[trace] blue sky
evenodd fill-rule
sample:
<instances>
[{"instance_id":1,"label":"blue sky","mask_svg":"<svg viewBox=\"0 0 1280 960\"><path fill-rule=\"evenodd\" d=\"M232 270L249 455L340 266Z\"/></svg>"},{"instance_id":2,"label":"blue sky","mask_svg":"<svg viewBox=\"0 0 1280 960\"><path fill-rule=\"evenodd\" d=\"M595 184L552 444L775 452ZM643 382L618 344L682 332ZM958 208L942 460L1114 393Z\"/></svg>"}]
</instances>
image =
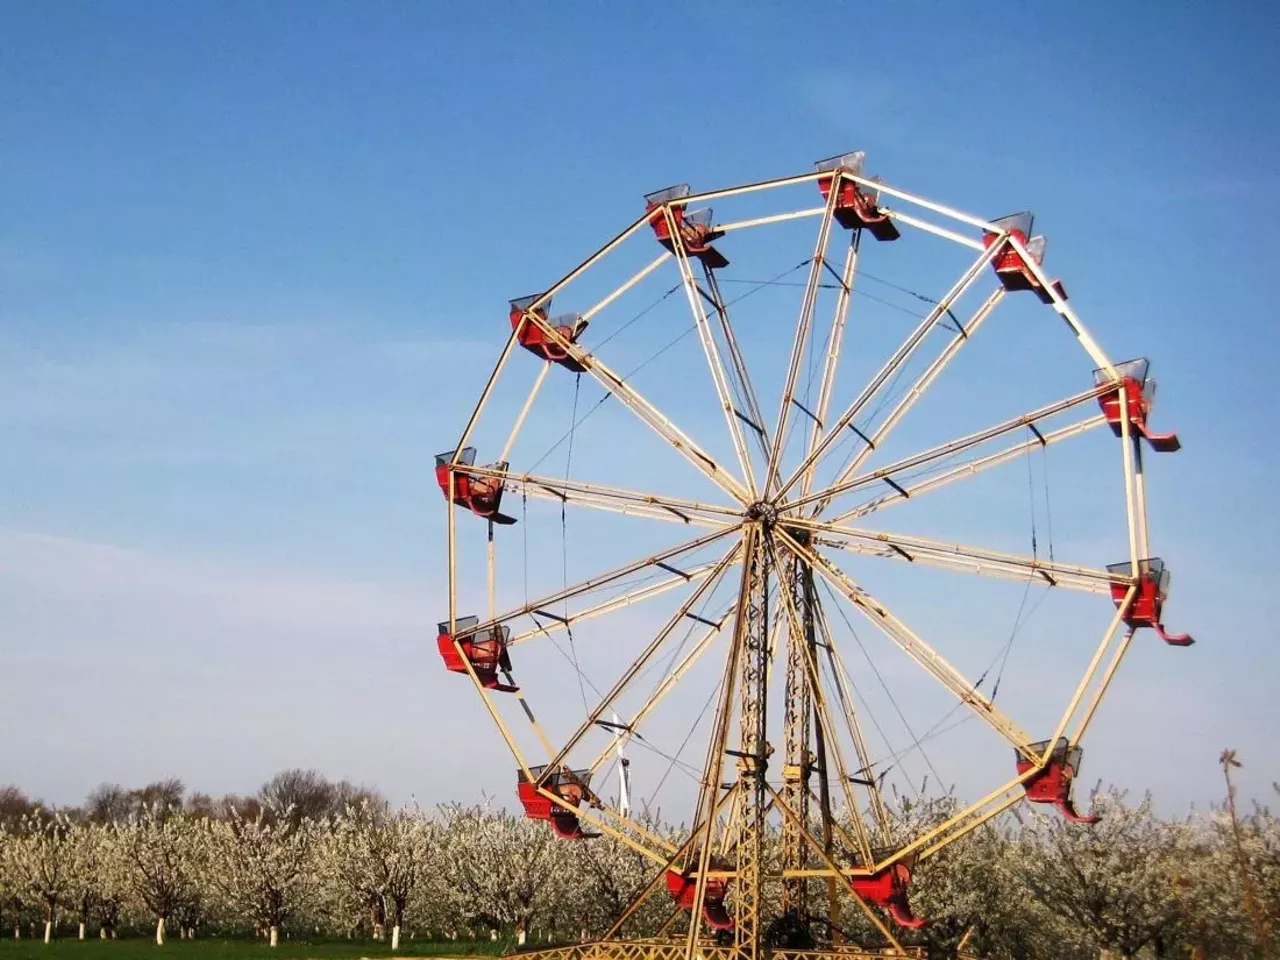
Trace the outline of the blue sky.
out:
<instances>
[{"instance_id":1,"label":"blue sky","mask_svg":"<svg viewBox=\"0 0 1280 960\"><path fill-rule=\"evenodd\" d=\"M1269 284L1278 252L1277 15L1265 3L1163 4L1159 13L1091 2L1058 7L905 3L860 8L782 4L601 5L219 4L8 5L0 15L0 446L0 775L56 802L76 801L98 782L182 775L194 789L248 791L282 766L303 765L432 800L507 786L509 764L489 730L470 745L451 719L479 725L479 708L442 677L431 644L443 597L443 525L429 457L453 442L504 336L506 298L544 286L636 216L641 193L683 179L705 188L806 170L815 158L860 147L887 181L989 217L1030 206L1083 316L1114 358L1150 354L1162 387L1156 420L1181 431L1185 451L1152 467L1152 529L1176 576L1169 618L1201 639L1189 653L1145 645L1122 675L1114 714L1100 718L1098 775L1177 806L1218 797L1217 751L1239 748L1245 791L1261 796L1277 776L1275 517L1274 379L1280 347Z\"/></svg>"}]
</instances>

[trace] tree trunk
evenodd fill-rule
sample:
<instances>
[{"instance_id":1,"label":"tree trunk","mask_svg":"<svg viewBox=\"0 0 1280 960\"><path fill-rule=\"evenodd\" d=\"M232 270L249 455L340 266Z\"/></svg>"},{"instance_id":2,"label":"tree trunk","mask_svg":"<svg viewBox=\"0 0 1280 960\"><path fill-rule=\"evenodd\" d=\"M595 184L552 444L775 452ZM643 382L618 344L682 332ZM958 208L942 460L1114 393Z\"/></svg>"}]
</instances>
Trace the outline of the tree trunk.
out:
<instances>
[{"instance_id":1,"label":"tree trunk","mask_svg":"<svg viewBox=\"0 0 1280 960\"><path fill-rule=\"evenodd\" d=\"M46 919L44 927L44 943L50 943L52 938L52 928L53 924L51 919Z\"/></svg>"},{"instance_id":2,"label":"tree trunk","mask_svg":"<svg viewBox=\"0 0 1280 960\"><path fill-rule=\"evenodd\" d=\"M272 925L269 932L269 945L274 948L278 946L278 926Z\"/></svg>"},{"instance_id":3,"label":"tree trunk","mask_svg":"<svg viewBox=\"0 0 1280 960\"><path fill-rule=\"evenodd\" d=\"M106 940L108 937L107 929L105 925L101 925L99 931L99 938L102 940Z\"/></svg>"},{"instance_id":4,"label":"tree trunk","mask_svg":"<svg viewBox=\"0 0 1280 960\"><path fill-rule=\"evenodd\" d=\"M517 946L524 946L527 938L527 929L522 923L517 930Z\"/></svg>"},{"instance_id":5,"label":"tree trunk","mask_svg":"<svg viewBox=\"0 0 1280 960\"><path fill-rule=\"evenodd\" d=\"M401 928L399 924L395 924L392 929L391 948L394 951L399 949Z\"/></svg>"},{"instance_id":6,"label":"tree trunk","mask_svg":"<svg viewBox=\"0 0 1280 960\"><path fill-rule=\"evenodd\" d=\"M78 934L78 939L82 941L86 939L86 924L83 920L79 923Z\"/></svg>"},{"instance_id":7,"label":"tree trunk","mask_svg":"<svg viewBox=\"0 0 1280 960\"><path fill-rule=\"evenodd\" d=\"M164 916L157 919L155 938L157 946L164 946L165 938L165 932L166 922Z\"/></svg>"}]
</instances>

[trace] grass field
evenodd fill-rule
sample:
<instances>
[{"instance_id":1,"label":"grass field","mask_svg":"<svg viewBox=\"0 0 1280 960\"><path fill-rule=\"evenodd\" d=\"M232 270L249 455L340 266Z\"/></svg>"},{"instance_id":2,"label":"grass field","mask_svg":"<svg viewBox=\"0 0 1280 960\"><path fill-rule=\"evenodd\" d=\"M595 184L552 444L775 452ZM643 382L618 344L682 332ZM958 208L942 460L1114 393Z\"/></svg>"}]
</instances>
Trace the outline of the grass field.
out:
<instances>
[{"instance_id":1,"label":"grass field","mask_svg":"<svg viewBox=\"0 0 1280 960\"><path fill-rule=\"evenodd\" d=\"M0 940L0 960L132 960L137 957L155 960L256 960L270 958L281 960L325 960L329 958L398 957L492 956L501 952L508 945L502 942L443 942L403 941L400 950L393 954L388 944L365 940L282 940L277 948L272 949L261 940L208 938L191 941L173 940L158 948L152 940L141 937L114 941L59 939L48 945L38 940Z\"/></svg>"}]
</instances>

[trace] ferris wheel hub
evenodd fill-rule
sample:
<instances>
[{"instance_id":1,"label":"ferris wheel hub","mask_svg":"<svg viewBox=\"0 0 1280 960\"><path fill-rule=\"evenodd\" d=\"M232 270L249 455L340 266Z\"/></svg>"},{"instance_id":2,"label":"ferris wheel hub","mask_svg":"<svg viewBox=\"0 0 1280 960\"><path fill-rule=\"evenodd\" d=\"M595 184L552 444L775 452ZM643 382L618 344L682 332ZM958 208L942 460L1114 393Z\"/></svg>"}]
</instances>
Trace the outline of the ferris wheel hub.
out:
<instances>
[{"instance_id":1,"label":"ferris wheel hub","mask_svg":"<svg viewBox=\"0 0 1280 960\"><path fill-rule=\"evenodd\" d=\"M771 529L778 519L778 509L771 501L761 500L752 504L747 508L746 515L748 519L760 522L764 529Z\"/></svg>"}]
</instances>

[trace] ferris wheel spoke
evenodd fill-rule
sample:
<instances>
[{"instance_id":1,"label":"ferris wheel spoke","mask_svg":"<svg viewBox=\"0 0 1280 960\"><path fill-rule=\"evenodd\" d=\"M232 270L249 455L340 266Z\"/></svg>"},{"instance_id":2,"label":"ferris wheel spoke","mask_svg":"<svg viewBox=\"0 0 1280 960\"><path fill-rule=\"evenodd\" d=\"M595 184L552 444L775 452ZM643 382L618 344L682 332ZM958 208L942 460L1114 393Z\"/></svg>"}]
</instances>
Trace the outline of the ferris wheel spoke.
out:
<instances>
[{"instance_id":1,"label":"ferris wheel spoke","mask_svg":"<svg viewBox=\"0 0 1280 960\"><path fill-rule=\"evenodd\" d=\"M752 430L762 451L763 458L767 461L770 444L770 437L750 374L739 346L715 272L712 268L704 264L703 273L706 283L706 291L700 291L712 306L719 318L721 331L727 345L733 371L737 379L737 386L746 404Z\"/></svg>"},{"instance_id":2,"label":"ferris wheel spoke","mask_svg":"<svg viewBox=\"0 0 1280 960\"><path fill-rule=\"evenodd\" d=\"M585 507L682 523L716 526L740 522L741 512L734 508L569 479L514 473L494 467L472 467L458 468L458 473L500 480L505 489L533 497Z\"/></svg>"},{"instance_id":3,"label":"ferris wheel spoke","mask_svg":"<svg viewBox=\"0 0 1280 960\"><path fill-rule=\"evenodd\" d=\"M988 297L972 316L966 325L958 325L956 333L940 354L915 381L888 416L867 438L863 445L833 481L837 485L849 479L884 440L928 389L960 350L972 337L1005 295L1004 287L998 287ZM819 500L811 512L815 515L820 514L829 501Z\"/></svg>"},{"instance_id":4,"label":"ferris wheel spoke","mask_svg":"<svg viewBox=\"0 0 1280 960\"><path fill-rule=\"evenodd\" d=\"M852 553L918 563L985 576L1023 581L1042 581L1045 585L1110 595L1113 576L1105 569L1048 561L1032 556L902 534L845 527L832 523L807 522L798 525L825 535L816 537L814 542Z\"/></svg>"},{"instance_id":5,"label":"ferris wheel spoke","mask_svg":"<svg viewBox=\"0 0 1280 960\"><path fill-rule=\"evenodd\" d=\"M823 425L827 418L834 387L856 275L862 230L853 230L851 235L839 281L839 290L830 333L816 408L811 414L812 422L804 456L809 468L802 470L802 495L808 493L813 478L814 466L810 459L823 434Z\"/></svg>"},{"instance_id":6,"label":"ferris wheel spoke","mask_svg":"<svg viewBox=\"0 0 1280 960\"><path fill-rule=\"evenodd\" d=\"M805 638L805 631L800 614L796 609L792 592L783 588L779 592L782 599L790 631L789 643L797 644L801 651L801 658L818 721L825 734L825 743L835 760L836 771L851 822L854 827L864 864L873 861L871 840L859 807L854 798L851 785L852 781L845 762L838 732L832 718L820 679L817 663ZM770 548L775 569L786 570L771 541ZM793 556L793 562L797 564L804 562ZM824 770L823 775L827 776L829 772Z\"/></svg>"},{"instance_id":7,"label":"ferris wheel spoke","mask_svg":"<svg viewBox=\"0 0 1280 960\"><path fill-rule=\"evenodd\" d=\"M793 415L792 408L795 387L809 336L820 283L826 266L826 252L829 244L834 214L841 193L837 188L828 191L826 208L820 223L803 295L770 453L763 490L767 494L771 493L778 480L781 459L786 446L790 422Z\"/></svg>"},{"instance_id":8,"label":"ferris wheel spoke","mask_svg":"<svg viewBox=\"0 0 1280 960\"><path fill-rule=\"evenodd\" d=\"M718 584L723 574L741 555L743 547L741 539L722 558L711 573L694 591L604 696L548 765L544 774L544 779L560 767L585 736L594 728L604 714L657 653L680 624L691 612L694 606Z\"/></svg>"},{"instance_id":9,"label":"ferris wheel spoke","mask_svg":"<svg viewBox=\"0 0 1280 960\"><path fill-rule=\"evenodd\" d=\"M534 323L541 329L545 338L553 343L601 384L610 393L615 396L683 457L727 493L746 506L752 499L750 493L712 457L620 376L595 356L569 340L553 325L529 307L520 323Z\"/></svg>"},{"instance_id":10,"label":"ferris wheel spoke","mask_svg":"<svg viewBox=\"0 0 1280 960\"><path fill-rule=\"evenodd\" d=\"M854 605L856 610L872 623L906 654L1019 751L1030 759L1034 759L1030 737L971 682L886 607L869 594L850 577L810 547L801 544L783 529L778 529L777 534L792 552L807 562Z\"/></svg>"},{"instance_id":11,"label":"ferris wheel spoke","mask_svg":"<svg viewBox=\"0 0 1280 960\"><path fill-rule=\"evenodd\" d=\"M1094 387L1024 414L1001 422L958 439L937 445L919 453L903 458L877 470L850 478L788 504L788 508L797 509L819 501L829 502L839 495L880 483L886 483L901 495L904 488L894 480L896 476L907 471L924 468L933 463L950 458L1004 435L1023 428L1034 428L1037 423L1097 398L1107 390L1107 385Z\"/></svg>"},{"instance_id":12,"label":"ferris wheel spoke","mask_svg":"<svg viewBox=\"0 0 1280 960\"><path fill-rule=\"evenodd\" d=\"M624 725L626 733L636 736L645 719L679 683L710 646L723 629L732 608L712 623L680 661L663 679L643 704ZM614 749L611 743L603 749L589 767L592 772L596 771Z\"/></svg>"},{"instance_id":13,"label":"ferris wheel spoke","mask_svg":"<svg viewBox=\"0 0 1280 960\"><path fill-rule=\"evenodd\" d=\"M532 499L561 503L568 505L624 515L702 527L715 527L723 524L706 517L698 516L663 505L653 504L627 503L587 494L575 493L558 493L538 485L525 487L523 492Z\"/></svg>"},{"instance_id":14,"label":"ferris wheel spoke","mask_svg":"<svg viewBox=\"0 0 1280 960\"><path fill-rule=\"evenodd\" d=\"M815 448L779 490L784 496L810 467L823 458L865 407L910 359L928 335L957 300L975 283L984 269L1004 247L998 241L984 251L911 333L900 347L880 369L862 391L845 409L840 416L825 433Z\"/></svg>"},{"instance_id":15,"label":"ferris wheel spoke","mask_svg":"<svg viewBox=\"0 0 1280 960\"><path fill-rule=\"evenodd\" d=\"M680 571L674 576L651 584L647 584L595 605L570 614L560 615L549 622L538 621L535 627L512 637L508 644L513 645L569 628L587 620L594 619L654 597L690 583L699 581L712 572L717 564L711 562ZM537 619L539 613L535 612L531 615Z\"/></svg>"},{"instance_id":16,"label":"ferris wheel spoke","mask_svg":"<svg viewBox=\"0 0 1280 960\"><path fill-rule=\"evenodd\" d=\"M1039 432L1032 438L1012 445L1002 450L966 461L932 477L913 484L897 484L893 490L856 507L851 508L831 518L829 522L837 524L878 512L885 508L937 489L1013 460L1037 448L1046 447L1077 436L1106 423L1105 415L1098 415L1055 430Z\"/></svg>"},{"instance_id":17,"label":"ferris wheel spoke","mask_svg":"<svg viewBox=\"0 0 1280 960\"><path fill-rule=\"evenodd\" d=\"M738 528L729 526L690 540L568 586L506 611L470 629L468 633L478 635L518 618L535 614L553 606L600 589L638 572L650 568L666 569L663 565L666 561L709 545L738 532ZM555 619L554 614L547 619Z\"/></svg>"},{"instance_id":18,"label":"ferris wheel spoke","mask_svg":"<svg viewBox=\"0 0 1280 960\"><path fill-rule=\"evenodd\" d=\"M683 238L670 207L665 205L662 210L668 229L682 282L718 398L746 484L755 497L757 488L750 455L740 421L747 416L736 408L725 369L704 304L704 295L697 283L685 246ZM754 425L762 431L763 427L757 420Z\"/></svg>"}]
</instances>

